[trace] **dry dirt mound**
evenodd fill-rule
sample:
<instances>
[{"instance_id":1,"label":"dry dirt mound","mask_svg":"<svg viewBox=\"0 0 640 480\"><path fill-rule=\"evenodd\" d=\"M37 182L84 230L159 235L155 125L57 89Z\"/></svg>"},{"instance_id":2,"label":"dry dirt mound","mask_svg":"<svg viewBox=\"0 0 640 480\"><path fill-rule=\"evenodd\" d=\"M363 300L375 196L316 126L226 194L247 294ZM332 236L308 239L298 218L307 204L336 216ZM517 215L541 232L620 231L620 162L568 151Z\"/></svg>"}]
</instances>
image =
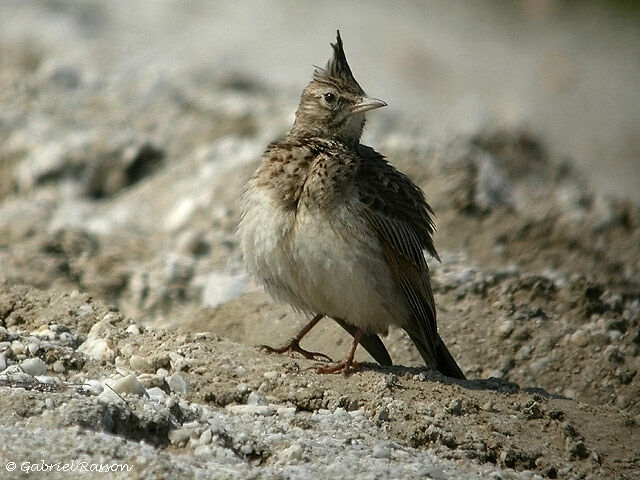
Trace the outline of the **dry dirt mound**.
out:
<instances>
[{"instance_id":1,"label":"dry dirt mound","mask_svg":"<svg viewBox=\"0 0 640 480\"><path fill-rule=\"evenodd\" d=\"M398 366L383 368L369 363L353 377L314 374L313 362L260 353L257 349L233 343L211 334L161 330L142 326L81 294L61 294L10 288L0 300L4 323L14 326L0 329L0 339L5 347L0 360L9 365L0 376L2 390L2 461L21 465L75 461L117 466L125 464L134 469L136 478L189 476L223 471L228 478L268 477L308 475L333 476L373 473L405 478L447 478L446 471L459 478L483 478L491 473L497 478L530 478L531 471L552 478L633 478L637 473L637 441L640 429L634 416L610 407L590 405L552 396L540 389L524 389L500 379L454 381L423 369ZM53 440L43 445L36 435Z\"/></svg>"}]
</instances>

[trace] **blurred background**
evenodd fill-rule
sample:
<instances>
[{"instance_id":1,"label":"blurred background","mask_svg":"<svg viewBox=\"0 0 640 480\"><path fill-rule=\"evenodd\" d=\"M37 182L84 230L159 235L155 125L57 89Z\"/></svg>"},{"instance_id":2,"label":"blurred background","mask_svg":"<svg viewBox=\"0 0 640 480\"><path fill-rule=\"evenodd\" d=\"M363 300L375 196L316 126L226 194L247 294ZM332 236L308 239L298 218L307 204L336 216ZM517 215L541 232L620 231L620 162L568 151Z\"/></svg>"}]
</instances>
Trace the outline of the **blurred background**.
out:
<instances>
[{"instance_id":1,"label":"blurred background","mask_svg":"<svg viewBox=\"0 0 640 480\"><path fill-rule=\"evenodd\" d=\"M519 126L536 133L556 155L570 157L588 171L594 185L603 193L640 199L640 3L636 1L570 1L548 0L499 1L399 1L341 2L256 1L236 2L168 1L41 1L3 0L0 4L0 42L6 46L26 43L56 65L81 66L84 76L125 77L152 66L156 75L196 66L253 77L263 83L291 89L291 110L295 109L299 92L311 76L313 65L325 65L337 27L341 29L350 63L358 80L369 94L387 101L390 106L383 115L397 115L422 124L432 137L472 132L485 125ZM0 54L0 66L6 73L15 57Z\"/></svg>"}]
</instances>

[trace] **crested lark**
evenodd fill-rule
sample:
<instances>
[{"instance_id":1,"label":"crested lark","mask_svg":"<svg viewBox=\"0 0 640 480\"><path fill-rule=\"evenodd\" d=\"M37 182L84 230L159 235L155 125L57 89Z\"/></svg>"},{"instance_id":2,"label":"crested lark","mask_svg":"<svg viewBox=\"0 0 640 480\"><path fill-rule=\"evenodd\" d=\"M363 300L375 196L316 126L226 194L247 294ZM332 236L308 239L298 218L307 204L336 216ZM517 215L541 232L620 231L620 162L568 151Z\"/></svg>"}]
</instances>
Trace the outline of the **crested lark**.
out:
<instances>
[{"instance_id":1,"label":"crested lark","mask_svg":"<svg viewBox=\"0 0 640 480\"><path fill-rule=\"evenodd\" d=\"M319 373L350 372L358 342L381 364L390 365L391 359L377 333L386 333L390 325L400 326L408 333L427 365L450 377L465 378L437 332L436 311L424 251L439 260L432 239L434 225L422 191L373 149L360 143L366 112L387 105L383 101L367 97L353 76L344 53L339 31L332 56L325 69L316 69L312 80L303 92L293 127L284 141L271 144L263 155L261 164L248 184L243 197L243 209L238 231L244 258L248 268L272 297L314 317L287 345L279 349L267 348L277 352L298 352L309 358L329 357L302 349L298 342L325 316L333 318L355 338L345 360L318 368Z\"/></svg>"}]
</instances>

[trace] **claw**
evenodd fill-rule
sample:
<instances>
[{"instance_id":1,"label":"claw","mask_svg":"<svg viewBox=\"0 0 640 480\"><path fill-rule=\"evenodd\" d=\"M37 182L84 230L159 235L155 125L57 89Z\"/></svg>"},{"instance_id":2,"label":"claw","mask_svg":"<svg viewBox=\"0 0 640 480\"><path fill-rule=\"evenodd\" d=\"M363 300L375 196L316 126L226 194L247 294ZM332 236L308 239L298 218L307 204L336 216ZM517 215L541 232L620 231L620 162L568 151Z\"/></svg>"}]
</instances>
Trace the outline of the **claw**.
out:
<instances>
[{"instance_id":1,"label":"claw","mask_svg":"<svg viewBox=\"0 0 640 480\"><path fill-rule=\"evenodd\" d=\"M349 359L346 359L339 362L334 365L318 365L315 370L319 374L330 374L342 372L345 376L349 376L351 373L361 369L361 365L357 362L353 361L349 361Z\"/></svg>"},{"instance_id":2,"label":"claw","mask_svg":"<svg viewBox=\"0 0 640 480\"><path fill-rule=\"evenodd\" d=\"M287 344L281 347L276 348L266 345L260 345L259 347L261 351L268 353L284 354L285 353L292 357L294 356L294 353L298 353L305 358L318 361L325 361L332 362L332 359L323 353L308 351L302 348L297 340L293 339Z\"/></svg>"}]
</instances>

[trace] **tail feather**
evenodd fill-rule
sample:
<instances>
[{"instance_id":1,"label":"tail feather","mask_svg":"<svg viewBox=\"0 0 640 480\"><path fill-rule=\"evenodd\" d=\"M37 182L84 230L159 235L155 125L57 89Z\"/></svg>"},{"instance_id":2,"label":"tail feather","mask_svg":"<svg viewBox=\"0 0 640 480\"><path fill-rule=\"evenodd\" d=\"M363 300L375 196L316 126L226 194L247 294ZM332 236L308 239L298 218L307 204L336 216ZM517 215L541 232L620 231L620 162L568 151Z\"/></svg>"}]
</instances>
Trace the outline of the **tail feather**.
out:
<instances>
[{"instance_id":1,"label":"tail feather","mask_svg":"<svg viewBox=\"0 0 640 480\"><path fill-rule=\"evenodd\" d=\"M435 356L431 347L431 349L426 346L423 339L408 332L407 332L417 348L427 365L445 375L453 378L466 379L464 374L442 340L439 335L435 343Z\"/></svg>"},{"instance_id":2,"label":"tail feather","mask_svg":"<svg viewBox=\"0 0 640 480\"><path fill-rule=\"evenodd\" d=\"M465 375L449 351L444 342L439 336L438 338L438 343L436 349L437 369L442 373L450 377L461 379L466 379Z\"/></svg>"}]
</instances>

